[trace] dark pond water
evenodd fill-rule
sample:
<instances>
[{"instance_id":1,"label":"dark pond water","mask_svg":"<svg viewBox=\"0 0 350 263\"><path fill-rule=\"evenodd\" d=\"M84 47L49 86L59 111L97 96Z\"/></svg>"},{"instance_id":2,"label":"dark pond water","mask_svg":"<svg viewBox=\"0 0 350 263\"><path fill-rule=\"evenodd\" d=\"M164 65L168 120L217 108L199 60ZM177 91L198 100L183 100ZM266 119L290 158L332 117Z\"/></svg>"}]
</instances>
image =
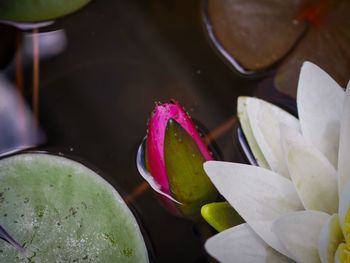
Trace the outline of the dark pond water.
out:
<instances>
[{"instance_id":1,"label":"dark pond water","mask_svg":"<svg viewBox=\"0 0 350 263\"><path fill-rule=\"evenodd\" d=\"M152 0L148 1L134 0L99 0L93 2L79 12L56 21L53 25L40 29L41 33L58 30L67 41L54 55L40 62L40 125L46 136L46 143L37 149L59 152L82 160L97 170L124 196L128 195L143 182L136 169L135 160L137 148L145 134L147 121L156 101L167 101L172 98L181 102L193 117L205 125L209 130L213 130L234 115L237 96L254 94L272 96L265 88L271 86L270 80L252 79L245 79L235 74L210 45L202 26L201 15L201 6L199 1ZM201 262L209 260L203 248L203 240L196 232L196 226L191 222L174 217L163 210L150 190L147 190L131 203L152 244L155 262ZM225 160L240 161L238 146L234 145L233 127L227 132L216 141ZM32 94L32 66L25 63L25 95L30 105ZM14 34L8 33L3 28L1 40L10 44L1 46L4 55L12 52ZM15 78L11 71L8 76Z\"/></svg>"}]
</instances>

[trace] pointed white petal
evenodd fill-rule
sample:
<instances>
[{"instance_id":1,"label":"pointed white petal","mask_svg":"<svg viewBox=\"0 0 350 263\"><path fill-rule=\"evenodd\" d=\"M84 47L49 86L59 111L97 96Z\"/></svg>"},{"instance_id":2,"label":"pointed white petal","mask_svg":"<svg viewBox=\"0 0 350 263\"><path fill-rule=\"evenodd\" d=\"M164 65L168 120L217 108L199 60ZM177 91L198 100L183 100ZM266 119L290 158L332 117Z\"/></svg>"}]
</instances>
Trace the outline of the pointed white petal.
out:
<instances>
[{"instance_id":1,"label":"pointed white petal","mask_svg":"<svg viewBox=\"0 0 350 263\"><path fill-rule=\"evenodd\" d=\"M321 231L319 241L319 255L322 262L323 263L328 263L333 261L338 245L341 243L344 238L343 235L340 225L339 218L338 214L333 214L327 221L324 225Z\"/></svg>"},{"instance_id":2,"label":"pointed white petal","mask_svg":"<svg viewBox=\"0 0 350 263\"><path fill-rule=\"evenodd\" d=\"M302 67L299 79L297 95L297 103L298 111L302 132L306 139L321 151L336 168L337 165L339 138L339 134L340 120L344 98L344 90L325 72L317 66L309 62L305 62Z\"/></svg>"},{"instance_id":3,"label":"pointed white petal","mask_svg":"<svg viewBox=\"0 0 350 263\"><path fill-rule=\"evenodd\" d=\"M269 103L259 99L253 98L247 98L247 111L250 123L255 139L259 146L267 162L272 170L288 178L289 177L283 154L280 137L280 131L279 127L282 122L293 129L299 130L300 128L299 121L295 117L283 110Z\"/></svg>"},{"instance_id":4,"label":"pointed white petal","mask_svg":"<svg viewBox=\"0 0 350 263\"><path fill-rule=\"evenodd\" d=\"M270 167L267 162L256 141L251 128L248 116L247 109L247 99L250 97L239 97L237 101L237 114L239 118L240 124L241 126L248 143L249 147L255 158L257 162L260 167L267 168L269 169Z\"/></svg>"},{"instance_id":5,"label":"pointed white petal","mask_svg":"<svg viewBox=\"0 0 350 263\"><path fill-rule=\"evenodd\" d=\"M281 253L287 255L285 250L280 243L275 235L271 230L272 222L277 218L283 214L289 212L303 209L302 205L291 181L269 170L259 167L234 163L212 161L204 163L204 169L218 190L260 237L272 247Z\"/></svg>"},{"instance_id":6,"label":"pointed white petal","mask_svg":"<svg viewBox=\"0 0 350 263\"><path fill-rule=\"evenodd\" d=\"M346 183L349 181L350 175L350 163L349 159L350 153L350 84L349 82L346 92L342 114L340 134L339 147L339 160L338 164L339 186L339 191L341 192Z\"/></svg>"},{"instance_id":7,"label":"pointed white petal","mask_svg":"<svg viewBox=\"0 0 350 263\"><path fill-rule=\"evenodd\" d=\"M250 263L254 262L259 263L268 263L291 262L291 260L276 251L269 246L246 224L242 224L224 231L207 240L205 247L208 253L220 262L229 262Z\"/></svg>"},{"instance_id":8,"label":"pointed white petal","mask_svg":"<svg viewBox=\"0 0 350 263\"><path fill-rule=\"evenodd\" d=\"M319 152L314 146L307 143L301 134L283 125L282 124L281 129L282 144L285 152L287 166L292 180L303 204L306 209L322 211L331 214L338 212L338 184L336 171L335 169L324 155Z\"/></svg>"},{"instance_id":9,"label":"pointed white petal","mask_svg":"<svg viewBox=\"0 0 350 263\"><path fill-rule=\"evenodd\" d=\"M318 254L318 243L321 230L325 222L329 219L329 215L323 212L315 211L299 211L283 215L274 222L273 229L281 242L295 261L302 263L314 263L320 262L320 258Z\"/></svg>"}]
</instances>

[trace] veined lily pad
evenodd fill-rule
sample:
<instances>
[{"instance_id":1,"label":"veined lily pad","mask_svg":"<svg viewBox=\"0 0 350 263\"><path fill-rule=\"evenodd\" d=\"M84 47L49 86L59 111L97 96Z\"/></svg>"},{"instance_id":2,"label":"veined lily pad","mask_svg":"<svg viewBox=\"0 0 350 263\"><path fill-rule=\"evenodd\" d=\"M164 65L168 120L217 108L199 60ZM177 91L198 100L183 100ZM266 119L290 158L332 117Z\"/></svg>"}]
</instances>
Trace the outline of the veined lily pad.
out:
<instances>
[{"instance_id":1,"label":"veined lily pad","mask_svg":"<svg viewBox=\"0 0 350 263\"><path fill-rule=\"evenodd\" d=\"M0 160L0 223L15 240L25 248L26 252L21 253L4 241L0 240L0 262L148 262L146 247L135 219L130 211L117 192L105 181L93 171L74 161L62 157L45 154L21 154Z\"/></svg>"},{"instance_id":2,"label":"veined lily pad","mask_svg":"<svg viewBox=\"0 0 350 263\"><path fill-rule=\"evenodd\" d=\"M89 0L27 0L2 0L0 3L0 20L8 20L22 22L36 22L46 20L56 19L56 18L67 15L76 11L91 1Z\"/></svg>"}]
</instances>

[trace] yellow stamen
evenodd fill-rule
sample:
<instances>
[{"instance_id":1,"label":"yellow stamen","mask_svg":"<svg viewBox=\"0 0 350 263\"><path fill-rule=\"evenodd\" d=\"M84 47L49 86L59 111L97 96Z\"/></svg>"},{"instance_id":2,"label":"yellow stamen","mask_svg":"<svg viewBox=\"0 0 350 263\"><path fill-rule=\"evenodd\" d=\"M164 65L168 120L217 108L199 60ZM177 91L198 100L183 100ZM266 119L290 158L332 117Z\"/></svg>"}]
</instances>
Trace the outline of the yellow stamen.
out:
<instances>
[{"instance_id":1,"label":"yellow stamen","mask_svg":"<svg viewBox=\"0 0 350 263\"><path fill-rule=\"evenodd\" d=\"M350 209L348 209L348 210L345 217L344 224L345 243L341 243L338 247L335 256L335 258L338 258L341 263L350 263Z\"/></svg>"}]
</instances>

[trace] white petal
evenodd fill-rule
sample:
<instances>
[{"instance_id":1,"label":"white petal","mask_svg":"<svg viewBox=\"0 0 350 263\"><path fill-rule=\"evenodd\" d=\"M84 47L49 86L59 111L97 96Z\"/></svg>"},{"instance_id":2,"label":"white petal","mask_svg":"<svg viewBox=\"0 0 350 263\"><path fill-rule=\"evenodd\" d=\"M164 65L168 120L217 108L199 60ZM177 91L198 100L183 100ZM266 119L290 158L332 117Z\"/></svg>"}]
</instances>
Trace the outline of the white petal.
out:
<instances>
[{"instance_id":1,"label":"white petal","mask_svg":"<svg viewBox=\"0 0 350 263\"><path fill-rule=\"evenodd\" d=\"M309 62L305 62L302 67L299 79L297 95L297 104L300 123L302 132L306 139L321 151L336 168L337 165L339 138L339 134L340 120L342 111L342 107L344 99L344 90L325 72L317 66Z\"/></svg>"},{"instance_id":2,"label":"white petal","mask_svg":"<svg viewBox=\"0 0 350 263\"><path fill-rule=\"evenodd\" d=\"M338 245L341 243L344 238L342 232L340 225L339 218L338 214L333 214L327 221L324 225L321 231L319 241L319 255L322 262L323 263L328 263L333 261Z\"/></svg>"},{"instance_id":3,"label":"white petal","mask_svg":"<svg viewBox=\"0 0 350 263\"><path fill-rule=\"evenodd\" d=\"M247 110L251 128L255 138L267 162L272 170L288 178L289 177L283 154L280 137L280 131L279 127L282 122L293 129L299 130L300 128L299 121L295 117L283 110L269 103L259 99L253 98L247 98Z\"/></svg>"},{"instance_id":4,"label":"white petal","mask_svg":"<svg viewBox=\"0 0 350 263\"><path fill-rule=\"evenodd\" d=\"M350 153L350 84L349 82L346 92L343 108L341 123L340 135L339 146L339 160L338 164L339 186L339 191L341 192L343 188L349 180L350 176L350 163L349 159Z\"/></svg>"},{"instance_id":5,"label":"white petal","mask_svg":"<svg viewBox=\"0 0 350 263\"><path fill-rule=\"evenodd\" d=\"M320 258L318 254L318 243L321 230L325 222L329 219L329 215L323 212L315 211L300 211L296 212L293 212L282 216L274 222L273 229L276 233L282 243L295 261L302 263L307 263L320 262Z\"/></svg>"},{"instance_id":6,"label":"white petal","mask_svg":"<svg viewBox=\"0 0 350 263\"><path fill-rule=\"evenodd\" d=\"M222 262L229 262L250 263L254 262L259 263L268 263L291 262L291 260L276 251L269 246L246 224L242 224L224 231L207 240L205 247L208 253L219 261Z\"/></svg>"},{"instance_id":7,"label":"white petal","mask_svg":"<svg viewBox=\"0 0 350 263\"><path fill-rule=\"evenodd\" d=\"M350 233L350 217L349 219L350 213L350 209L349 211L350 205L350 181L348 181L340 194L339 199L339 214L340 224L342 228L344 234L346 233L344 232ZM345 220L347 216L347 224L348 222L346 229L345 228Z\"/></svg>"},{"instance_id":8,"label":"white petal","mask_svg":"<svg viewBox=\"0 0 350 263\"><path fill-rule=\"evenodd\" d=\"M287 255L285 250L275 235L271 230L272 222L277 218L283 214L289 212L303 209L302 205L291 181L269 170L254 166L233 163L213 161L209 161L204 164L204 169L218 190L260 237L272 247L281 253Z\"/></svg>"},{"instance_id":9,"label":"white petal","mask_svg":"<svg viewBox=\"0 0 350 263\"><path fill-rule=\"evenodd\" d=\"M247 109L247 99L250 97L239 97L237 101L237 114L239 118L240 124L241 126L248 143L249 147L255 158L257 162L260 167L267 168L269 169L270 167L267 162L256 141L251 128L248 116Z\"/></svg>"},{"instance_id":10,"label":"white petal","mask_svg":"<svg viewBox=\"0 0 350 263\"><path fill-rule=\"evenodd\" d=\"M322 211L331 214L338 212L338 184L336 170L324 155L319 152L315 147L307 143L301 134L283 125L282 124L281 129L282 144L285 152L287 166L292 180L303 204L306 209Z\"/></svg>"}]
</instances>

